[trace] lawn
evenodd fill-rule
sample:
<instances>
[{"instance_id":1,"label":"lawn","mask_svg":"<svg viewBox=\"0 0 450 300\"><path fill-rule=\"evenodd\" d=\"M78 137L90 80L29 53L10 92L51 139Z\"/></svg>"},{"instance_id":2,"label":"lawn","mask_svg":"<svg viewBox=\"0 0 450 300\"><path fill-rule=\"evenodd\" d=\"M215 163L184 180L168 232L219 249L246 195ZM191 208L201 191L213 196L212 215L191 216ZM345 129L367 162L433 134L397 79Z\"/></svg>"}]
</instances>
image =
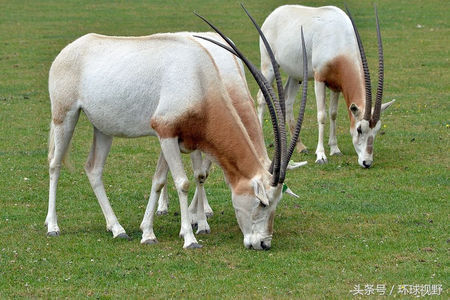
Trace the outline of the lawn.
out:
<instances>
[{"instance_id":1,"label":"lawn","mask_svg":"<svg viewBox=\"0 0 450 300\"><path fill-rule=\"evenodd\" d=\"M92 32L114 35L145 35L158 32L207 31L208 27L191 13L195 10L215 23L259 66L258 35L237 2L231 1L14 1L0 0L0 298L170 298L350 298L358 285L367 294L371 285L386 289L386 294L397 296L402 285L412 285L442 287L441 297L448 298L449 268L449 204L450 50L449 2L434 0L377 1L385 52L385 80L384 101L398 100L382 117L382 133L376 137L374 166L367 170L358 166L350 135L347 113L341 97L338 116L338 141L343 157L330 157L327 165L314 165L317 134L315 99L311 81L302 138L310 154L293 154L294 161L308 160L307 166L288 173L286 181L301 199L285 196L278 206L271 251L245 250L231 203L231 193L218 166L214 166L206 184L207 196L215 214L209 221L212 234L197 236L204 247L195 251L183 250L179 236L180 220L176 191L171 180L169 187L170 202L169 215L155 218L155 233L159 241L156 245L141 245L139 225L143 216L159 151L156 138L115 139L104 173L106 190L118 218L131 237L131 241L115 239L105 230L105 220L83 169L92 141L92 128L83 113L76 129L71 153L75 170L63 169L57 196L58 222L62 232L59 237L46 237L45 219L48 201L47 140L51 116L47 89L48 71L52 61L63 47L85 33ZM347 0L362 35L372 72L375 79L377 57L375 24L372 4L365 1ZM296 1L252 1L245 1L246 6L260 24L271 11L279 5ZM343 1L301 1L314 6L332 4L343 8ZM273 142L269 121L264 128L267 146ZM257 87L253 79L247 75L252 96L256 97ZM187 155L184 160L188 175L193 178ZM190 198L195 190L191 183Z\"/></svg>"}]
</instances>

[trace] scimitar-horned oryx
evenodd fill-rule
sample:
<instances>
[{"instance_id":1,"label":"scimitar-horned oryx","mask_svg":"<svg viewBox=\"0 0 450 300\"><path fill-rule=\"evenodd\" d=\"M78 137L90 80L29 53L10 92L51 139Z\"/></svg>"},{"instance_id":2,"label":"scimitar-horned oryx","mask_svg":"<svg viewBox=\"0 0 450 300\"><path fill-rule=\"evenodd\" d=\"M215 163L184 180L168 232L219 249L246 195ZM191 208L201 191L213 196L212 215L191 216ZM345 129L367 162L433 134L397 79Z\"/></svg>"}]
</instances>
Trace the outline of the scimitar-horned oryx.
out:
<instances>
[{"instance_id":1,"label":"scimitar-horned oryx","mask_svg":"<svg viewBox=\"0 0 450 300\"><path fill-rule=\"evenodd\" d=\"M378 41L379 63L379 77L375 105L372 113L371 109L372 105L371 83L368 66L362 43L355 24L348 9L348 17L340 8L329 6L315 8L298 5L286 5L277 8L267 17L262 26L262 30L272 48L276 59L280 66L288 75L286 87L286 110L287 120L292 132L295 125L293 114L293 105L300 83L314 77L317 108L318 132L318 142L316 152L316 163L326 163L327 159L323 145L324 131L324 126L326 118L325 101L326 87L330 88L330 102L329 106L330 124L330 134L329 139L330 155L340 155L336 137L336 122L338 98L340 91L344 95L350 121L350 131L354 147L358 156L359 165L368 169L373 163L373 142L381 126L380 114L395 101L382 104L383 80L383 74L384 70L382 44L377 13L375 8ZM269 82L273 82L275 75L269 57L260 39L261 67L262 74L267 78ZM304 27L307 56L307 60L302 60L302 52L301 45L295 41L300 32L300 26ZM259 91L257 99L259 120L263 122L264 102L263 95ZM306 61L310 67L307 77L302 75L302 66ZM299 138L297 148L299 152L306 149Z\"/></svg>"},{"instance_id":2,"label":"scimitar-horned oryx","mask_svg":"<svg viewBox=\"0 0 450 300\"><path fill-rule=\"evenodd\" d=\"M306 104L307 92L307 83L303 87L303 91L301 105L295 131L290 144L288 148L286 143L285 116L282 107L284 107L284 93L277 63L269 46L260 28L245 8L241 5L251 20L258 31L266 46L271 58L271 62L277 75L278 99L272 88L266 79L261 73L240 51L220 30L202 16L196 14L212 28L227 42L228 46L224 45L217 41L206 37L198 36L197 37L207 40L227 50L240 58L248 68L257 82L263 94L269 110L274 131L275 141L275 148L274 159L268 164L262 169L269 170L270 178L271 182L269 186L262 186L258 187L254 190L256 197L253 201L253 208L250 207L252 200L245 203L236 197L232 198L240 228L244 235L244 244L247 248L260 249L269 249L271 244L273 229L273 223L276 206L281 199L282 193L287 187L284 183L286 172L300 132ZM303 31L301 29L301 41L304 45ZM307 65L304 65L304 74L307 75ZM291 166L294 168L305 164L300 163L296 166ZM265 201L264 193L269 196ZM261 142L261 139L256 139L255 142ZM305 58L307 53L303 51ZM243 209L245 205L248 209ZM248 215L248 211L253 212ZM246 232L252 232L248 235ZM224 170L227 179L226 171Z\"/></svg>"},{"instance_id":3,"label":"scimitar-horned oryx","mask_svg":"<svg viewBox=\"0 0 450 300\"><path fill-rule=\"evenodd\" d=\"M184 238L184 248L195 248L200 247L190 226L187 200L188 182L179 153L200 150L221 166L232 192L232 200L239 226L244 235L244 245L256 249L269 249L271 244L275 208L281 198L287 165L296 143L295 137L287 149L284 122L280 104L285 100L281 97L277 98L266 80L259 72L226 37L222 36L250 69L267 99L275 134L275 152L273 162L269 170L262 164L255 149L265 144L255 145L233 106L211 57L198 42L172 34L158 34L145 37L110 37L93 34L88 34L71 43L57 56L50 70L49 85L52 113L49 160L50 183L49 212L46 220L49 231L58 230L54 205L62 158L66 152L81 110L83 110L94 127L94 143L85 168L95 193L104 193L101 173L113 136L134 137L153 135L158 137L162 150L157 169L163 171L154 175L149 202L141 226L143 233L142 244L157 241L153 231L154 210L169 168L172 174L180 201L181 221L180 235ZM305 88L298 126L300 131L306 96ZM113 210L104 213L108 220Z\"/></svg>"},{"instance_id":4,"label":"scimitar-horned oryx","mask_svg":"<svg viewBox=\"0 0 450 300\"><path fill-rule=\"evenodd\" d=\"M248 88L245 73L244 66L241 60L234 55L210 42L202 39L197 39L201 44L210 54L213 59L226 90L228 93L233 105L249 135L250 139L257 145L262 145L261 141L264 139L261 126L256 122L257 118L254 101ZM212 216L213 212L207 200L204 184L209 174L211 163L207 156L202 158L200 153L194 153L190 155L196 157L192 161L194 169L194 177L197 183L195 193L192 201L189 207L189 212L191 220L191 224L197 227L197 233L210 233L209 226L202 214L206 217ZM158 202L157 215L163 215L168 213L168 196L166 184L161 192L161 194ZM267 154L265 147L255 147L260 159L264 166L270 167L271 161ZM195 33L189 32L184 34L208 37L222 43L225 42L217 33ZM295 169L307 163L305 162L290 162L288 166L288 170ZM290 189L286 189L286 193L296 197ZM203 201L203 207L199 205L198 201Z\"/></svg>"}]
</instances>

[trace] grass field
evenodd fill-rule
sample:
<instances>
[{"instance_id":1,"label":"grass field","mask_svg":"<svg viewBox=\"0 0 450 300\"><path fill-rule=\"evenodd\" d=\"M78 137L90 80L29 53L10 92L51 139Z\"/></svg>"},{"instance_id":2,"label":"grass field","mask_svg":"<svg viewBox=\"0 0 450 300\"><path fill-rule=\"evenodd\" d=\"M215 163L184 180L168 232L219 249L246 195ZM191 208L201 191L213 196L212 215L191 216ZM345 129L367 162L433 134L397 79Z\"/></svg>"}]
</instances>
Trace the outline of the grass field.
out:
<instances>
[{"instance_id":1,"label":"grass field","mask_svg":"<svg viewBox=\"0 0 450 300\"><path fill-rule=\"evenodd\" d=\"M257 35L237 2L231 1L0 1L0 298L85 298L175 298L348 298L355 286L386 284L387 293L394 286L393 296L398 296L398 285L442 285L441 297L448 298L449 268L449 202L450 52L449 2L434 0L377 1L385 50L385 80L384 101L398 100L382 117L384 135L377 136L373 169L365 170L359 167L348 130L349 124L343 101L339 104L338 125L338 140L343 157L330 157L327 165L314 165L317 134L315 100L311 87L302 135L304 143L310 148L310 155L293 154L294 161L307 160L310 164L287 175L287 184L302 197L298 200L286 196L278 206L272 250L260 252L245 250L231 203L231 195L219 167L215 166L206 184L207 195L215 214L209 221L213 233L197 237L205 247L195 251L185 251L178 236L180 221L176 192L171 181L169 215L155 218L155 231L160 243L152 246L141 246L139 225L143 216L160 147L155 138L115 139L104 173L105 186L113 208L132 240L115 240L105 229L105 220L83 169L92 140L92 127L82 114L74 135L72 153L74 171L63 170L58 189L57 208L61 236L48 239L44 225L48 199L47 141L50 119L50 109L47 86L48 71L53 59L64 46L85 33L92 32L114 35L145 35L158 32L191 31L207 31L208 27L191 13L195 10L206 16L226 32L256 64L259 59ZM348 4L351 8L362 35L372 72L376 72L376 35L372 3L350 0ZM259 23L277 6L295 1L252 1L244 2ZM342 1L301 1L314 6L332 4L343 8ZM266 144L270 144L272 137L268 122L265 127ZM256 83L248 76L251 93L256 96ZM190 163L186 158L185 162L191 179Z\"/></svg>"}]
</instances>

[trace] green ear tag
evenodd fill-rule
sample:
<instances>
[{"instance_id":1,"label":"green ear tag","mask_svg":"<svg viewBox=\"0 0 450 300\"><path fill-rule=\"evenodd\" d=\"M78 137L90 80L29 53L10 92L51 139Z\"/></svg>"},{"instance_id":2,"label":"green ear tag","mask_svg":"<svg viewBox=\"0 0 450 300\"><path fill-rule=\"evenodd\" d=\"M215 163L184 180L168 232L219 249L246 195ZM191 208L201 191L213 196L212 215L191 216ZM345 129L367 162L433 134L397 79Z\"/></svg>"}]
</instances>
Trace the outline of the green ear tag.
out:
<instances>
[{"instance_id":1,"label":"green ear tag","mask_svg":"<svg viewBox=\"0 0 450 300\"><path fill-rule=\"evenodd\" d=\"M285 193L285 192L288 188L288 186L284 183L283 182L282 192Z\"/></svg>"}]
</instances>

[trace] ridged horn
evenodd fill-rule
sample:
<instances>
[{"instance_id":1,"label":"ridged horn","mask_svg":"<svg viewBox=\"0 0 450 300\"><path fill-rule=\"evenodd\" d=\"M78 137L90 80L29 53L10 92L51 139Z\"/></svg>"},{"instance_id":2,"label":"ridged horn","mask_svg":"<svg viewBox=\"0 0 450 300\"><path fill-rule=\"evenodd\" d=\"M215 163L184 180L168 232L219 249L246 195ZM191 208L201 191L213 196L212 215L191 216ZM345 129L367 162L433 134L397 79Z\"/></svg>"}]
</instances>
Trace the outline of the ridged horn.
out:
<instances>
[{"instance_id":1,"label":"ridged horn","mask_svg":"<svg viewBox=\"0 0 450 300\"><path fill-rule=\"evenodd\" d=\"M358 31L355 23L349 9L345 3L346 11L351 21L355 34L360 54L363 67L366 94L364 119L370 122L371 114L372 102L371 83L369 70L367 61L363 45Z\"/></svg>"},{"instance_id":2,"label":"ridged horn","mask_svg":"<svg viewBox=\"0 0 450 300\"><path fill-rule=\"evenodd\" d=\"M265 47L269 57L271 61L272 67L273 68L276 82L277 85L278 97L283 115L284 121L285 119L285 95L283 86L280 72L278 63L277 63L273 52L268 42L261 29L254 19L247 10L241 2L241 6L252 22L257 30Z\"/></svg>"},{"instance_id":3,"label":"ridged horn","mask_svg":"<svg viewBox=\"0 0 450 300\"><path fill-rule=\"evenodd\" d=\"M284 91L278 64L275 59L273 52L266 38L261 29L254 19L246 9L241 2L241 6L252 22L258 32L261 39L269 55L274 72L277 84L278 95L279 99L273 98L275 109L277 113L278 123L280 134L280 150L281 154L280 169L280 179L284 180L286 174L287 158L287 147L286 128L285 121L284 100Z\"/></svg>"},{"instance_id":4,"label":"ridged horn","mask_svg":"<svg viewBox=\"0 0 450 300\"><path fill-rule=\"evenodd\" d=\"M308 62L305 42L304 38L303 27L301 27L301 40L302 44L303 64L303 73L302 92L302 96L301 105L297 121L292 139L288 150L287 157L287 161L288 163L294 151L301 129L305 110L306 106L307 94L308 82L307 77L308 79ZM284 182L284 178L280 178L280 183ZM287 165L284 167L287 168Z\"/></svg>"},{"instance_id":5,"label":"ridged horn","mask_svg":"<svg viewBox=\"0 0 450 300\"><path fill-rule=\"evenodd\" d=\"M207 40L229 51L241 59L247 67L255 79L263 94L270 113L274 132L275 146L274 164L272 180L272 186L276 186L278 184L281 170L281 152L280 129L278 124L277 115L271 101L273 101L276 105L277 101L271 100L276 98L272 88L265 78L261 73L242 53L232 42L229 38L224 35L219 29L205 18L195 12L193 13L205 22L225 40L229 47L222 44L214 40L205 37L197 36L196 37Z\"/></svg>"},{"instance_id":6,"label":"ridged horn","mask_svg":"<svg viewBox=\"0 0 450 300\"><path fill-rule=\"evenodd\" d=\"M373 115L372 117L373 121L372 121L374 126L380 119L383 92L384 74L384 64L383 49L381 36L379 22L376 5L375 6L376 27L377 29L378 51L378 60L379 64L378 73L378 82L376 96L376 100Z\"/></svg>"}]
</instances>

